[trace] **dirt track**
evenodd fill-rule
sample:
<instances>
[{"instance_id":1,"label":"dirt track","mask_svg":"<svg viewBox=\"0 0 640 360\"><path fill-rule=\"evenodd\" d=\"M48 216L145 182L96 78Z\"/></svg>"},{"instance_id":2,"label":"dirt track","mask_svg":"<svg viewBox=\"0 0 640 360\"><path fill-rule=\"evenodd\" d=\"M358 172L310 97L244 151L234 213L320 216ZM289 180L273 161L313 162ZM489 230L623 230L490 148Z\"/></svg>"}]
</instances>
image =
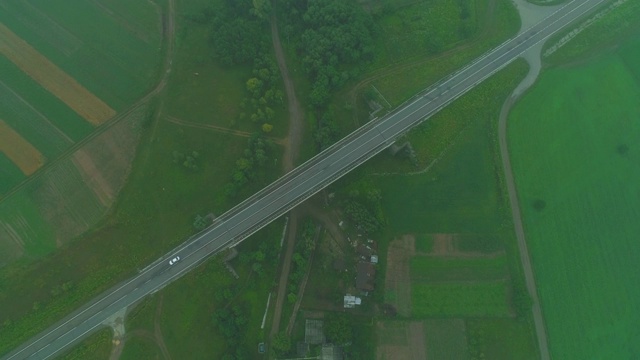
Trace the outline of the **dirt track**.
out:
<instances>
[{"instance_id":1,"label":"dirt track","mask_svg":"<svg viewBox=\"0 0 640 360\"><path fill-rule=\"evenodd\" d=\"M289 114L289 127L288 140L285 147L283 165L285 173L291 171L294 167L300 147L303 135L304 125L304 113L295 93L294 85L288 70L278 31L277 20L275 13L275 2L274 5L274 10L271 17L271 24L272 40L277 62L285 87L287 98Z\"/></svg>"},{"instance_id":2,"label":"dirt track","mask_svg":"<svg viewBox=\"0 0 640 360\"><path fill-rule=\"evenodd\" d=\"M274 8L270 19L272 40L278 66L284 82L287 99L289 114L289 131L285 147L283 158L283 169L285 173L291 171L294 167L298 155L303 134L304 116L301 106L296 96L294 86L286 64L284 53L282 48L277 25L276 8L277 2L274 2ZM290 214L287 232L286 250L285 255L282 261L280 278L279 280L272 326L270 334L270 340L278 333L282 314L282 309L295 240L298 215L295 208Z\"/></svg>"}]
</instances>

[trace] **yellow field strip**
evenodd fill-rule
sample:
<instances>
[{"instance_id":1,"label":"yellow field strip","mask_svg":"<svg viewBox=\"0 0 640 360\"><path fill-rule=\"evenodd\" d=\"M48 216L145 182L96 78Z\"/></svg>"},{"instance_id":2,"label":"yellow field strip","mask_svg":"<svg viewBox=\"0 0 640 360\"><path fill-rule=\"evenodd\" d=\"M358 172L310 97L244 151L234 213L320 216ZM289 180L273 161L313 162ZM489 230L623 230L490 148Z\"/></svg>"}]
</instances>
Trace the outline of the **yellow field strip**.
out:
<instances>
[{"instance_id":1,"label":"yellow field strip","mask_svg":"<svg viewBox=\"0 0 640 360\"><path fill-rule=\"evenodd\" d=\"M0 22L0 53L4 55L23 71L85 119L95 125L99 125L116 114L116 112L80 84L73 78L63 71L5 26Z\"/></svg>"},{"instance_id":2,"label":"yellow field strip","mask_svg":"<svg viewBox=\"0 0 640 360\"><path fill-rule=\"evenodd\" d=\"M0 120L0 152L2 152L15 164L16 164L25 175L29 175L36 171L44 162L44 156L32 145L5 123L4 121Z\"/></svg>"}]
</instances>

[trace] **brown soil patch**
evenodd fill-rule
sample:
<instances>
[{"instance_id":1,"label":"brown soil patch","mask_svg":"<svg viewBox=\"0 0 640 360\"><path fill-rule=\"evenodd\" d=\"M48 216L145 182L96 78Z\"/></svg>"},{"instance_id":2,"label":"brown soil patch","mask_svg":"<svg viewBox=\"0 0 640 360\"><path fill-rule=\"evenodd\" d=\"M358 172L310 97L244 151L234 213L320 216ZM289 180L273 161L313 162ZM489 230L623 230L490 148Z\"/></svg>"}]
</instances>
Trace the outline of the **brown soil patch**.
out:
<instances>
[{"instance_id":1,"label":"brown soil patch","mask_svg":"<svg viewBox=\"0 0 640 360\"><path fill-rule=\"evenodd\" d=\"M389 246L387 256L387 265L385 281L385 292L391 295L388 300L396 309L399 315L404 316L409 316L411 311L411 290L409 262L411 257L415 255L415 237L406 235L401 238L393 240Z\"/></svg>"},{"instance_id":2,"label":"brown soil patch","mask_svg":"<svg viewBox=\"0 0 640 360\"><path fill-rule=\"evenodd\" d=\"M29 175L36 171L44 162L44 156L32 145L5 123L4 121L0 120L0 152L2 152L15 164L16 164L25 175Z\"/></svg>"},{"instance_id":3,"label":"brown soil patch","mask_svg":"<svg viewBox=\"0 0 640 360\"><path fill-rule=\"evenodd\" d=\"M74 152L71 157L63 160L46 171L30 189L35 196L35 202L46 221L55 225L56 238L59 246L88 230L103 218L115 200L116 196L126 181L141 133L142 122L146 113L146 107L142 107L130 114L127 118L104 131L82 147Z\"/></svg>"},{"instance_id":4,"label":"brown soil patch","mask_svg":"<svg viewBox=\"0 0 640 360\"><path fill-rule=\"evenodd\" d=\"M100 201L105 206L109 206L113 200L114 192L112 187L102 175L101 171L96 166L90 155L86 151L82 149L73 154L73 162L79 170L85 182L94 192Z\"/></svg>"},{"instance_id":5,"label":"brown soil patch","mask_svg":"<svg viewBox=\"0 0 640 360\"><path fill-rule=\"evenodd\" d=\"M433 234L433 248L432 253L435 255L442 255L444 256L452 254L455 250L454 245L454 238L453 234Z\"/></svg>"},{"instance_id":6,"label":"brown soil patch","mask_svg":"<svg viewBox=\"0 0 640 360\"><path fill-rule=\"evenodd\" d=\"M4 55L23 71L85 119L95 125L99 125L116 114L109 106L86 89L73 78L63 71L5 26L0 23L0 52Z\"/></svg>"},{"instance_id":7,"label":"brown soil patch","mask_svg":"<svg viewBox=\"0 0 640 360\"><path fill-rule=\"evenodd\" d=\"M248 138L253 137L253 133L222 127L214 125L197 123L183 120L169 115L164 115L164 119L172 123L180 125L185 126L202 129L211 130L217 132ZM286 142L285 140L273 137L265 137L268 139L277 144L286 146Z\"/></svg>"},{"instance_id":8,"label":"brown soil patch","mask_svg":"<svg viewBox=\"0 0 640 360\"><path fill-rule=\"evenodd\" d=\"M425 333L423 323L419 321L403 322L398 321L382 322L377 323L378 342L376 360L390 360L401 359L422 360L426 359Z\"/></svg>"}]
</instances>

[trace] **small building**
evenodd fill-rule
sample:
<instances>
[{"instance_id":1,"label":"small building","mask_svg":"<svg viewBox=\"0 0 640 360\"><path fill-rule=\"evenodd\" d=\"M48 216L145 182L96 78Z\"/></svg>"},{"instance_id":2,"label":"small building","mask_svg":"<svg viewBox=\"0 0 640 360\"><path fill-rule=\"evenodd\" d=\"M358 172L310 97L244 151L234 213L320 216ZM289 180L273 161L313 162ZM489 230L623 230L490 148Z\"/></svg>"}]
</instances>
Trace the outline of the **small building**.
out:
<instances>
[{"instance_id":1,"label":"small building","mask_svg":"<svg viewBox=\"0 0 640 360\"><path fill-rule=\"evenodd\" d=\"M314 345L321 344L325 343L325 336L323 332L323 321L321 320L307 319L305 326L305 343Z\"/></svg>"},{"instance_id":2,"label":"small building","mask_svg":"<svg viewBox=\"0 0 640 360\"><path fill-rule=\"evenodd\" d=\"M338 346L330 344L324 344L321 349L321 354L320 359L323 360L343 360L343 354L341 348Z\"/></svg>"},{"instance_id":3,"label":"small building","mask_svg":"<svg viewBox=\"0 0 640 360\"><path fill-rule=\"evenodd\" d=\"M378 262L378 256L376 255L372 255L370 258L370 262L373 264L377 264Z\"/></svg>"},{"instance_id":4,"label":"small building","mask_svg":"<svg viewBox=\"0 0 640 360\"><path fill-rule=\"evenodd\" d=\"M348 294L344 296L344 308L355 308L356 305L361 305L361 298L351 295Z\"/></svg>"},{"instance_id":5,"label":"small building","mask_svg":"<svg viewBox=\"0 0 640 360\"><path fill-rule=\"evenodd\" d=\"M296 348L296 352L298 357L307 357L309 353L310 349L309 344L308 344L304 342L298 342Z\"/></svg>"},{"instance_id":6,"label":"small building","mask_svg":"<svg viewBox=\"0 0 640 360\"><path fill-rule=\"evenodd\" d=\"M357 247L356 250L357 254L366 258L369 258L372 254L373 256L374 252L371 247L368 246L364 244L360 243Z\"/></svg>"},{"instance_id":7,"label":"small building","mask_svg":"<svg viewBox=\"0 0 640 360\"><path fill-rule=\"evenodd\" d=\"M368 262L359 262L357 266L356 284L356 288L361 291L366 292L374 290L375 279L376 271L374 265Z\"/></svg>"}]
</instances>

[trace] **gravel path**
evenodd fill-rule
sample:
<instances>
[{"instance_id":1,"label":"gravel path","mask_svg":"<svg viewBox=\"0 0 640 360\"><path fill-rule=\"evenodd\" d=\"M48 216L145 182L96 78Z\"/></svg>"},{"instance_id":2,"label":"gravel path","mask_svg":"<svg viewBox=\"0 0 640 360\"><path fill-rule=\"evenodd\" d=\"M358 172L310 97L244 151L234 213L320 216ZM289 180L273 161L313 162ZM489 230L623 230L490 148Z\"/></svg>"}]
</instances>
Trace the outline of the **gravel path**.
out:
<instances>
[{"instance_id":1,"label":"gravel path","mask_svg":"<svg viewBox=\"0 0 640 360\"><path fill-rule=\"evenodd\" d=\"M532 299L532 310L540 357L543 360L549 360L550 356L544 319L539 299L533 270L524 231L518 197L512 170L506 137L507 131L507 118L511 107L515 102L536 80L541 70L541 51L544 44L543 42L523 53L523 57L530 65L529 73L516 88L504 104L501 110L499 121L499 141L501 154L514 225L524 272L527 289ZM519 12L522 23L520 33L525 31L530 27L555 11L561 6L540 6L532 4L524 0L512 0Z\"/></svg>"}]
</instances>

